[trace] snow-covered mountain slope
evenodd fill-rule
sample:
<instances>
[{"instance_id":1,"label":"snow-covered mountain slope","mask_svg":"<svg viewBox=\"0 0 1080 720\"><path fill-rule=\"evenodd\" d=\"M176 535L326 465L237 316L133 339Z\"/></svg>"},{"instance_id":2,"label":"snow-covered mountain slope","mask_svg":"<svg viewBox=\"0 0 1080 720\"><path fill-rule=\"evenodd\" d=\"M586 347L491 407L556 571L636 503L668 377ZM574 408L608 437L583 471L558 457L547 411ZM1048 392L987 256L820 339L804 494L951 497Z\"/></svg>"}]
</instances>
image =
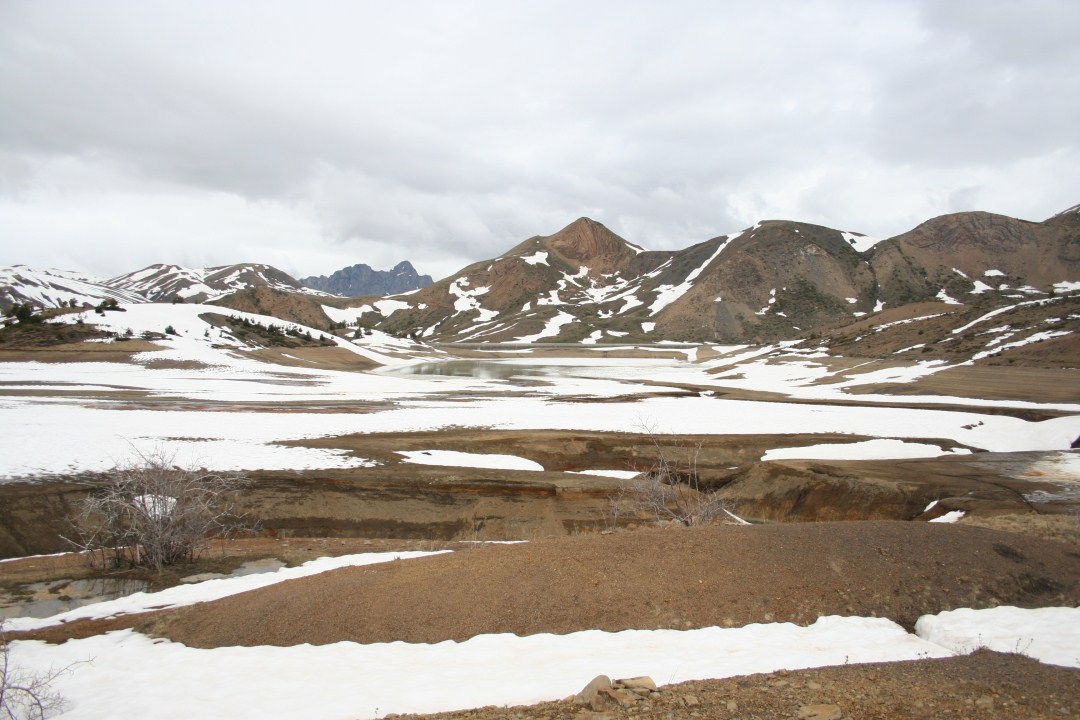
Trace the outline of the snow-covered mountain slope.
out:
<instances>
[{"instance_id":1,"label":"snow-covered mountain slope","mask_svg":"<svg viewBox=\"0 0 1080 720\"><path fill-rule=\"evenodd\" d=\"M288 292L319 295L325 294L303 286L291 276L269 265L252 263L209 268L187 268L176 265L158 264L107 280L106 284L110 287L136 293L151 301L164 301L178 299L187 302L202 302L219 298L234 292L261 287L267 287Z\"/></svg>"},{"instance_id":2,"label":"snow-covered mountain slope","mask_svg":"<svg viewBox=\"0 0 1080 720\"><path fill-rule=\"evenodd\" d=\"M936 301L985 311L1020 300L1044 298L1080 290L1080 213L1064 212L1040 224L984 213L964 213L936 218L901 236L881 241L855 233L789 221L769 221L674 252L648 252L628 242L595 221L583 217L553 235L532 237L497 258L472 264L448 278L416 292L389 297L355 308L350 322L441 342L571 342L584 344L663 341L768 343L812 335L860 322L873 324L876 312L914 302Z\"/></svg>"},{"instance_id":3,"label":"snow-covered mountain slope","mask_svg":"<svg viewBox=\"0 0 1080 720\"><path fill-rule=\"evenodd\" d=\"M776 340L796 336L807 328L872 312L876 301L872 271L844 233L817 226L773 220L675 252L645 252L594 221L582 218L551 236L530 238L498 258L469 266L453 276L407 296L394 296L367 306L360 324L442 341L467 342L494 341L616 342Z\"/></svg>"},{"instance_id":4,"label":"snow-covered mountain slope","mask_svg":"<svg viewBox=\"0 0 1080 720\"><path fill-rule=\"evenodd\" d=\"M791 221L768 221L676 251L645 251L595 221L582 217L554 234L529 238L497 257L471 264L452 276L421 289L380 298L352 301L302 287L296 279L268 265L250 264L201 269L156 265L93 285L92 280L58 272L49 281L21 276L9 285L7 304L31 296L35 304L56 305L71 298L58 289L78 282L93 302L123 291L122 300L213 302L327 329L341 322L432 342L555 342L584 344L677 342L766 343L828 334L843 343L861 335L881 311L929 301L969 309L977 315L1005 305L1080 293L1080 212L1071 209L1039 223L981 212L961 213L934 218L901 235L880 241L855 233ZM1035 325L1050 319L1031 316Z\"/></svg>"},{"instance_id":5,"label":"snow-covered mountain slope","mask_svg":"<svg viewBox=\"0 0 1080 720\"><path fill-rule=\"evenodd\" d=\"M29 303L40 308L52 308L69 305L74 301L76 306L96 305L107 299L114 299L120 302L143 302L144 298L138 293L106 285L104 280L73 272L53 269L37 269L17 265L9 268L0 268L0 310L5 312L17 303Z\"/></svg>"},{"instance_id":6,"label":"snow-covered mountain slope","mask_svg":"<svg viewBox=\"0 0 1080 720\"><path fill-rule=\"evenodd\" d=\"M149 354L158 359L166 358L181 361L194 361L210 365L232 365L235 352L247 352L275 348L285 353L308 347L339 348L381 365L400 365L430 358L430 350L378 331L371 331L346 338L312 327L271 316L209 305L189 303L141 303L121 304L114 310L100 313L89 310L79 313L69 313L52 318L50 322L67 324L80 323L96 327L118 338L147 338L162 346L165 350Z\"/></svg>"}]
</instances>

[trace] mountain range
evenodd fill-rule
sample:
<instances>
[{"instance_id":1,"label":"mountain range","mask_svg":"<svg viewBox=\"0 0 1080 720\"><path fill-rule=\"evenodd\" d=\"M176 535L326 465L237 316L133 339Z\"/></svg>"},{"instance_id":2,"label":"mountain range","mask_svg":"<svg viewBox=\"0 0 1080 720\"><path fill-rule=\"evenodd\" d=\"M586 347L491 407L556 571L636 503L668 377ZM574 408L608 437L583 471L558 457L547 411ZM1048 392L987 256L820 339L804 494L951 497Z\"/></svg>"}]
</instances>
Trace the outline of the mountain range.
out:
<instances>
[{"instance_id":1,"label":"mountain range","mask_svg":"<svg viewBox=\"0 0 1080 720\"><path fill-rule=\"evenodd\" d=\"M406 292L431 285L433 281L430 275L419 275L410 262L406 260L401 262L389 271L378 271L365 264L358 264L338 270L329 276L312 276L301 278L299 282L306 287L324 292L347 297L355 297L396 294Z\"/></svg>"},{"instance_id":2,"label":"mountain range","mask_svg":"<svg viewBox=\"0 0 1080 720\"><path fill-rule=\"evenodd\" d=\"M600 223L583 217L552 235L532 237L497 258L476 263L393 304L383 303L360 318L360 324L395 333L456 342L643 342L669 340L696 342L774 342L855 321L882 310L925 301L985 306L1048 296L1080 287L1080 208L1072 208L1038 224L983 212L960 213L935 218L902 235L879 241L854 233L791 221L763 221L738 233L717 237L678 251L648 252L616 235Z\"/></svg>"},{"instance_id":3,"label":"mountain range","mask_svg":"<svg viewBox=\"0 0 1080 720\"><path fill-rule=\"evenodd\" d=\"M622 238L597 221L582 217L552 235L530 237L497 257L477 262L438 282L379 298L345 299L309 285L356 293L354 280L376 278L392 283L430 280L404 261L386 274L360 265L301 282L270 266L253 264L196 270L158 264L105 282L60 271L36 271L20 266L0 271L0 308L22 301L48 307L71 301L94 304L110 296L122 302L168 301L215 302L239 309L257 309L320 328L343 323L436 342L530 342L609 343L677 341L687 342L762 343L834 333L835 329L892 317L889 311L928 302L987 311L1006 306L1049 306L1049 301L1075 297L1080 289L1080 209L1079 205L1038 223L982 212L957 213L931 219L908 232L885 240L800 222L772 220L677 251L648 251ZM1080 315L1073 308L1061 321L1075 324ZM1048 308L1047 317L1065 309Z\"/></svg>"}]
</instances>

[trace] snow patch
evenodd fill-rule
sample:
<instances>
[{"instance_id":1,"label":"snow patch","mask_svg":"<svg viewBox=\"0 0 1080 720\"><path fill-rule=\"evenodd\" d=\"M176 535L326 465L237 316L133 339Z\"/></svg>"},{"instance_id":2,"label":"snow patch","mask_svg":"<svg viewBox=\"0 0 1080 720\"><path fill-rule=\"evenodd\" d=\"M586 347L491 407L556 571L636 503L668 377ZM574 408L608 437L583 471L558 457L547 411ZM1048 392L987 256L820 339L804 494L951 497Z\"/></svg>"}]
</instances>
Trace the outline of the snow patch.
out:
<instances>
[{"instance_id":1,"label":"snow patch","mask_svg":"<svg viewBox=\"0 0 1080 720\"><path fill-rule=\"evenodd\" d=\"M876 439L852 443L830 443L799 447L772 449L768 451L761 457L762 461L793 459L863 460L882 459L899 459L936 457L951 454L970 454L965 448L950 452L943 450L940 446L922 443L914 443L891 439Z\"/></svg>"},{"instance_id":2,"label":"snow patch","mask_svg":"<svg viewBox=\"0 0 1080 720\"><path fill-rule=\"evenodd\" d=\"M536 462L516 456L497 454L483 454L441 450L424 450L420 451L394 451L404 457L404 461L416 464L441 466L515 470L543 471L544 467Z\"/></svg>"}]
</instances>

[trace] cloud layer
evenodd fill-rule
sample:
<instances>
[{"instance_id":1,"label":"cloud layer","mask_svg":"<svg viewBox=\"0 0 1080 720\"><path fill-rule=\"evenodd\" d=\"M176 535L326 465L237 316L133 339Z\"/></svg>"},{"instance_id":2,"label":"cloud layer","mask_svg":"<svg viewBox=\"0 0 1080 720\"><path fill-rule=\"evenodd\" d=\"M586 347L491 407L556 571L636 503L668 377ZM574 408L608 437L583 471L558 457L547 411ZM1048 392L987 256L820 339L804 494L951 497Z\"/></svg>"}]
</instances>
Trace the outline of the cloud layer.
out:
<instances>
[{"instance_id":1,"label":"cloud layer","mask_svg":"<svg viewBox=\"0 0 1080 720\"><path fill-rule=\"evenodd\" d=\"M233 2L227 3L7 2L0 6L0 265L20 263L114 275L157 261L207 266L245 261L269 262L297 275L327 273L355 261L386 268L405 258L438 277L587 214L635 242L654 249L679 248L777 216L888 237L942 212L984 209L1038 221L1077 202L1080 185L1080 5L1069 0L1029 2L671 2L454 2Z\"/></svg>"}]
</instances>

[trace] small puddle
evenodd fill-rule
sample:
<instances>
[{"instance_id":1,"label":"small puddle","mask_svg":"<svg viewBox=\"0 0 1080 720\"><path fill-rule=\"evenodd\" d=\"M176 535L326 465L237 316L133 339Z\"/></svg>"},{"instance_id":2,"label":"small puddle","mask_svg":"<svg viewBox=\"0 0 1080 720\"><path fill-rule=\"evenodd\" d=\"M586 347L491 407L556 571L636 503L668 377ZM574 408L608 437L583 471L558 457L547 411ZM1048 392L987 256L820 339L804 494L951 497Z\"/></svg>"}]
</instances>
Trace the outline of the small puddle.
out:
<instances>
[{"instance_id":1,"label":"small puddle","mask_svg":"<svg viewBox=\"0 0 1080 720\"><path fill-rule=\"evenodd\" d=\"M147 581L135 579L89 578L76 580L65 579L21 585L15 594L0 591L0 619L19 617L44 618L83 606L114 599L146 590L149 585Z\"/></svg>"},{"instance_id":2,"label":"small puddle","mask_svg":"<svg viewBox=\"0 0 1080 720\"><path fill-rule=\"evenodd\" d=\"M20 585L15 592L0 590L0 620L19 617L44 618L91 604L115 599L147 590L149 582L137 579L101 578L63 579ZM217 579L273 572L285 567L285 563L274 558L245 562L229 574L207 574L202 579Z\"/></svg>"},{"instance_id":3,"label":"small puddle","mask_svg":"<svg viewBox=\"0 0 1080 720\"><path fill-rule=\"evenodd\" d=\"M245 563L230 573L227 577L238 577L263 573L274 572L286 566L284 562L275 558L268 558L266 559L256 560Z\"/></svg>"}]
</instances>

